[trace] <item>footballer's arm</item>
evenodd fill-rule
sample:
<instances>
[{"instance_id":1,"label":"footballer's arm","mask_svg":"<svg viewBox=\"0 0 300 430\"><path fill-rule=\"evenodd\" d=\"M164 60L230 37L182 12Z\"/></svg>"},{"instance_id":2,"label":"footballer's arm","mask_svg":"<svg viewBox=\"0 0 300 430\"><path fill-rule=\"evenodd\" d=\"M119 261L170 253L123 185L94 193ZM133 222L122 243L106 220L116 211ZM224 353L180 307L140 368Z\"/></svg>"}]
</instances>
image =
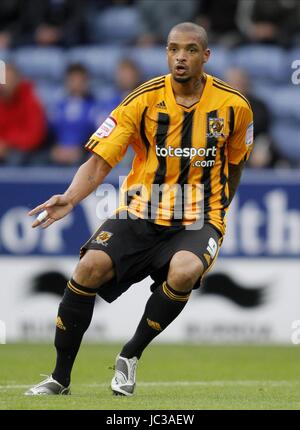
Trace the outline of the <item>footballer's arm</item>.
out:
<instances>
[{"instance_id":1,"label":"footballer's arm","mask_svg":"<svg viewBox=\"0 0 300 430\"><path fill-rule=\"evenodd\" d=\"M94 153L77 171L70 185L63 195L53 195L49 200L31 210L28 214L31 216L46 210L48 214L46 218L42 221L37 219L33 222L32 227L36 227L40 225L44 228L48 227L54 222L62 218L72 211L75 206L95 190L100 185L111 170L111 166L100 156Z\"/></svg>"},{"instance_id":2,"label":"footballer's arm","mask_svg":"<svg viewBox=\"0 0 300 430\"><path fill-rule=\"evenodd\" d=\"M74 177L68 189L64 192L64 197L68 199L74 208L77 204L90 194L100 185L111 170L111 166L100 156L94 153L85 163L81 165Z\"/></svg>"},{"instance_id":3,"label":"footballer's arm","mask_svg":"<svg viewBox=\"0 0 300 430\"><path fill-rule=\"evenodd\" d=\"M234 196L239 185L243 169L245 164L244 160L243 160L238 164L237 165L229 163L228 169L228 176L229 196L229 206Z\"/></svg>"}]
</instances>

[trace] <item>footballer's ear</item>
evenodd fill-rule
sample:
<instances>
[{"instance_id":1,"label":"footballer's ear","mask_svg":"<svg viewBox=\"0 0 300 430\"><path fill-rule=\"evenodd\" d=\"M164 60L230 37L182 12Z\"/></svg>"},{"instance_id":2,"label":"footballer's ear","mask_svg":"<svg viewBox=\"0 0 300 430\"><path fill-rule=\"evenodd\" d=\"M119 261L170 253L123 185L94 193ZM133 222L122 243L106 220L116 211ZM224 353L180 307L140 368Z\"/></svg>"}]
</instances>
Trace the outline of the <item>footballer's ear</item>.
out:
<instances>
[{"instance_id":1,"label":"footballer's ear","mask_svg":"<svg viewBox=\"0 0 300 430\"><path fill-rule=\"evenodd\" d=\"M211 53L210 49L207 48L204 52L203 59L203 63L209 62L208 61L210 57L210 53Z\"/></svg>"}]
</instances>

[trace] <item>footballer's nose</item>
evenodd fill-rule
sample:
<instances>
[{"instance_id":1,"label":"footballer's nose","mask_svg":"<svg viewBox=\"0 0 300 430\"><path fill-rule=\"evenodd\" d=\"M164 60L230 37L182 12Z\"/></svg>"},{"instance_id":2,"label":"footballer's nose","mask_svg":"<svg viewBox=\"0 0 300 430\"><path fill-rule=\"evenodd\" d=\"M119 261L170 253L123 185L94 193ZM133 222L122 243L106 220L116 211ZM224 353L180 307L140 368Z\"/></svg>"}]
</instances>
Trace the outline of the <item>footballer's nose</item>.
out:
<instances>
[{"instance_id":1,"label":"footballer's nose","mask_svg":"<svg viewBox=\"0 0 300 430\"><path fill-rule=\"evenodd\" d=\"M176 64L178 64L185 63L187 60L186 54L184 50L179 50L175 59L176 60Z\"/></svg>"}]
</instances>

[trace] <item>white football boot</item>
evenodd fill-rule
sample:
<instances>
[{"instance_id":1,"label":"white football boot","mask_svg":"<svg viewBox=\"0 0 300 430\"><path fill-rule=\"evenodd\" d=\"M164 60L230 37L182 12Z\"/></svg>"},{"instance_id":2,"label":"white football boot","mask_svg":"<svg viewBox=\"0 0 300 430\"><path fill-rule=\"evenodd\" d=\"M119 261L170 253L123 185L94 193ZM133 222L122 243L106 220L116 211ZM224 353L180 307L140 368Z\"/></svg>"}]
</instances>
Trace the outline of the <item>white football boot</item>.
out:
<instances>
[{"instance_id":1,"label":"white football boot","mask_svg":"<svg viewBox=\"0 0 300 430\"><path fill-rule=\"evenodd\" d=\"M27 390L24 394L28 396L43 395L69 395L71 394L70 387L65 387L62 385L51 376L49 376L44 380L40 383L34 386Z\"/></svg>"},{"instance_id":2,"label":"white football boot","mask_svg":"<svg viewBox=\"0 0 300 430\"><path fill-rule=\"evenodd\" d=\"M116 357L115 370L115 374L111 382L111 387L113 394L117 395L132 396L134 392L136 382L136 369L138 360L137 356L129 359L119 355Z\"/></svg>"}]
</instances>

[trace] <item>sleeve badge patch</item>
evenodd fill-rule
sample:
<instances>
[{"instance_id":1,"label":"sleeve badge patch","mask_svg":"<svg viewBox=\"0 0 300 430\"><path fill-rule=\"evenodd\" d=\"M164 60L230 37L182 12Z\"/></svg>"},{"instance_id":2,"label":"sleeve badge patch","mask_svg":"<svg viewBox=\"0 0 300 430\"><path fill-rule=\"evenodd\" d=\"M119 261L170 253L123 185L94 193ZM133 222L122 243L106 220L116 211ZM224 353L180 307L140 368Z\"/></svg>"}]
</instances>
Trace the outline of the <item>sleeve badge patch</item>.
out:
<instances>
[{"instance_id":1,"label":"sleeve badge patch","mask_svg":"<svg viewBox=\"0 0 300 430\"><path fill-rule=\"evenodd\" d=\"M117 124L116 120L113 117L109 116L101 125L96 131L95 134L98 137L103 138L108 137L115 128Z\"/></svg>"},{"instance_id":2,"label":"sleeve badge patch","mask_svg":"<svg viewBox=\"0 0 300 430\"><path fill-rule=\"evenodd\" d=\"M247 146L249 146L253 144L253 136L254 128L253 123L254 122L250 123L247 129L246 134L245 142Z\"/></svg>"}]
</instances>

